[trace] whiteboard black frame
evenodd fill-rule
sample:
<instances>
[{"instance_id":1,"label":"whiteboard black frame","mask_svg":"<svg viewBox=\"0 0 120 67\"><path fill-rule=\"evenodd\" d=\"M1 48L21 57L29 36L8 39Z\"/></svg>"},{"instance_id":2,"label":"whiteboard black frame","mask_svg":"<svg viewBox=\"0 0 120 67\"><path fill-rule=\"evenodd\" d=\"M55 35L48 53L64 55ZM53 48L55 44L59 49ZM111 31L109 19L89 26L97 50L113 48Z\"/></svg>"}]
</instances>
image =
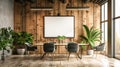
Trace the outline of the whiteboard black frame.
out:
<instances>
[{"instance_id":1,"label":"whiteboard black frame","mask_svg":"<svg viewBox=\"0 0 120 67\"><path fill-rule=\"evenodd\" d=\"M69 38L74 38L75 36L75 16L44 16L44 29L43 27L44 30L43 35L44 33L44 38L56 38L58 36L50 37L46 37L45 34L46 33L45 28L45 17L73 17L73 33L72 31L73 35L72 37L66 37Z\"/></svg>"}]
</instances>

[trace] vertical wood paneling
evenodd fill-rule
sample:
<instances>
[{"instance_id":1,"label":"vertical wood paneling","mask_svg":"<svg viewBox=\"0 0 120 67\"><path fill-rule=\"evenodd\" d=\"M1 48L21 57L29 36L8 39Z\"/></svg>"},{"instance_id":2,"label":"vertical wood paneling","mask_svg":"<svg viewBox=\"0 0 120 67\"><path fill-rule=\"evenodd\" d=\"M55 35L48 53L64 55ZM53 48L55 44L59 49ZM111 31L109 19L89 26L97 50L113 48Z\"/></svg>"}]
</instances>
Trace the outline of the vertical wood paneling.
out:
<instances>
[{"instance_id":1,"label":"vertical wood paneling","mask_svg":"<svg viewBox=\"0 0 120 67\"><path fill-rule=\"evenodd\" d=\"M94 27L96 28L100 28L100 6L98 4L94 4L94 13L93 11L94 15Z\"/></svg>"},{"instance_id":2,"label":"vertical wood paneling","mask_svg":"<svg viewBox=\"0 0 120 67\"><path fill-rule=\"evenodd\" d=\"M82 41L81 40L79 37L82 33L83 31L82 26L83 20L82 22L83 17L82 12L84 11L78 11L78 42ZM82 1L80 0L78 0L78 6L82 6Z\"/></svg>"},{"instance_id":3,"label":"vertical wood paneling","mask_svg":"<svg viewBox=\"0 0 120 67\"><path fill-rule=\"evenodd\" d=\"M15 3L15 5L14 10L15 8L14 15L15 16L14 19L15 17L14 22L14 29L17 33L18 32L22 30L22 26L20 25L22 25L21 20L21 5L17 3ZM19 9L18 10L18 8L19 8Z\"/></svg>"},{"instance_id":4,"label":"vertical wood paneling","mask_svg":"<svg viewBox=\"0 0 120 67\"><path fill-rule=\"evenodd\" d=\"M71 15L75 16L75 38L73 39L68 39L68 38L64 41L66 42L73 41L73 40L77 42L79 42L82 40L78 37L82 34L84 34L83 28L82 25L85 24L89 26L89 27L93 26L97 28L100 28L100 6L96 4L90 3L84 3L80 0L66 0L68 1L64 4L57 0L55 0L55 3L51 3L46 0L37 0L37 3L33 4L27 4L26 9L26 31L32 33L34 36L34 43L45 42L51 41L58 42L57 38L44 38L44 16L54 16L58 15L58 12L60 12L60 15L65 16L71 16ZM15 15L14 30L18 32L22 30L21 21L21 5L17 3L15 3L15 7L14 9ZM50 10L44 11L46 10L36 11L31 11L30 9L31 5L33 7L39 6L40 7L53 7L53 10L49 11ZM88 6L91 8L88 10L66 10L66 7L80 7L83 6ZM41 50L42 52L42 47Z\"/></svg>"}]
</instances>

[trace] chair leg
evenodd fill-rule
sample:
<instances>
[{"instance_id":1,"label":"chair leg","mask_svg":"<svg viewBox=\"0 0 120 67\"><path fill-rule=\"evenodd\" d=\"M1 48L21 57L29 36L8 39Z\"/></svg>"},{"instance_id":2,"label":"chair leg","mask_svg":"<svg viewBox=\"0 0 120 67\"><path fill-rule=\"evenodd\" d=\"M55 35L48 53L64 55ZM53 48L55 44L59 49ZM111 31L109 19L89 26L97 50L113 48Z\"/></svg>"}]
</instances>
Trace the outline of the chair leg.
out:
<instances>
[{"instance_id":1,"label":"chair leg","mask_svg":"<svg viewBox=\"0 0 120 67\"><path fill-rule=\"evenodd\" d=\"M77 53L75 53L76 57L77 61L78 59L79 58Z\"/></svg>"},{"instance_id":2,"label":"chair leg","mask_svg":"<svg viewBox=\"0 0 120 67\"><path fill-rule=\"evenodd\" d=\"M69 61L70 54L69 52L68 59Z\"/></svg>"},{"instance_id":3,"label":"chair leg","mask_svg":"<svg viewBox=\"0 0 120 67\"><path fill-rule=\"evenodd\" d=\"M80 58L79 53L77 53L77 57L81 59L81 56Z\"/></svg>"}]
</instances>

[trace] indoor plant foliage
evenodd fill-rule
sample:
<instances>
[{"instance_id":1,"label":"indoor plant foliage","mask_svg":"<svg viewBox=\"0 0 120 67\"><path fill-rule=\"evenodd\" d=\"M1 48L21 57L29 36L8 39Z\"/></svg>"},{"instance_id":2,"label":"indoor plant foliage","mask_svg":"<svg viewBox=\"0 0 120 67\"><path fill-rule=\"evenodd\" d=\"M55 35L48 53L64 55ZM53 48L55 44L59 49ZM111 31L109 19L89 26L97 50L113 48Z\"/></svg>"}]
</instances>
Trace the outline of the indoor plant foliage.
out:
<instances>
[{"instance_id":1,"label":"indoor plant foliage","mask_svg":"<svg viewBox=\"0 0 120 67\"><path fill-rule=\"evenodd\" d=\"M83 40L84 42L89 44L91 47L92 49L95 45L95 42L98 41L100 41L100 36L102 32L98 29L96 29L92 27L89 29L88 26L84 25L83 26L83 27L85 31L86 35L82 35L80 36Z\"/></svg>"},{"instance_id":2,"label":"indoor plant foliage","mask_svg":"<svg viewBox=\"0 0 120 67\"><path fill-rule=\"evenodd\" d=\"M13 34L13 30L9 27L7 28L1 28L0 31L0 50L2 50L2 60L4 60L4 51L7 50L8 52L7 47L11 47L12 49L13 44L12 46L13 41L12 34Z\"/></svg>"},{"instance_id":3,"label":"indoor plant foliage","mask_svg":"<svg viewBox=\"0 0 120 67\"><path fill-rule=\"evenodd\" d=\"M29 44L33 43L33 35L27 32L15 32L13 37L14 39L14 44L15 44L17 49L22 49L23 50L24 49L23 53L24 51L25 53L25 44L27 43L31 43Z\"/></svg>"},{"instance_id":4,"label":"indoor plant foliage","mask_svg":"<svg viewBox=\"0 0 120 67\"><path fill-rule=\"evenodd\" d=\"M32 34L31 34L27 32L15 32L13 37L14 39L15 44L20 45L25 45L25 43L33 43L33 38Z\"/></svg>"},{"instance_id":5,"label":"indoor plant foliage","mask_svg":"<svg viewBox=\"0 0 120 67\"><path fill-rule=\"evenodd\" d=\"M63 36L58 35L60 36L57 37L59 41L63 43L63 40L67 37L63 35Z\"/></svg>"}]
</instances>

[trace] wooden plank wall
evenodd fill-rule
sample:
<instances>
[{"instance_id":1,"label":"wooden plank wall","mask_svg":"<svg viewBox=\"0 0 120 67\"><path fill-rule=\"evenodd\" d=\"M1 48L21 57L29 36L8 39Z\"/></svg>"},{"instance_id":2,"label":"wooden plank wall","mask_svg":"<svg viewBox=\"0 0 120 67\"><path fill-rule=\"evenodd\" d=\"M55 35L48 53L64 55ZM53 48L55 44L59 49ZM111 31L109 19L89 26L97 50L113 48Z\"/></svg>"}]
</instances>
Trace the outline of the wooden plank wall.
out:
<instances>
[{"instance_id":1,"label":"wooden plank wall","mask_svg":"<svg viewBox=\"0 0 120 67\"><path fill-rule=\"evenodd\" d=\"M25 29L26 31L32 33L34 36L34 43L44 42L55 41L59 41L55 38L45 38L43 37L44 33L43 30L44 32L44 16L53 16L58 14L59 11L60 15L65 16L69 16L74 15L75 17L75 38L71 39L66 39L65 42L72 41L80 42L82 40L78 37L82 34L84 34L83 28L82 25L85 24L89 26L89 27L93 26L97 28L100 28L100 5L89 2L90 3L83 3L82 0L66 0L68 1L64 4L59 1L60 0L55 0L55 3L51 3L46 0L37 0L37 3L33 4L27 3L26 6L26 18L25 23L26 21L25 26L26 24ZM23 26L21 19L21 11L22 9L20 3L16 3L15 1L14 14L14 30L17 32L22 31L22 24ZM36 11L32 11L30 10L30 6L35 7L53 7L53 10L49 11L51 10L44 11L46 10ZM66 10L66 7L80 7L83 6L88 6L91 8L88 10Z\"/></svg>"}]
</instances>

